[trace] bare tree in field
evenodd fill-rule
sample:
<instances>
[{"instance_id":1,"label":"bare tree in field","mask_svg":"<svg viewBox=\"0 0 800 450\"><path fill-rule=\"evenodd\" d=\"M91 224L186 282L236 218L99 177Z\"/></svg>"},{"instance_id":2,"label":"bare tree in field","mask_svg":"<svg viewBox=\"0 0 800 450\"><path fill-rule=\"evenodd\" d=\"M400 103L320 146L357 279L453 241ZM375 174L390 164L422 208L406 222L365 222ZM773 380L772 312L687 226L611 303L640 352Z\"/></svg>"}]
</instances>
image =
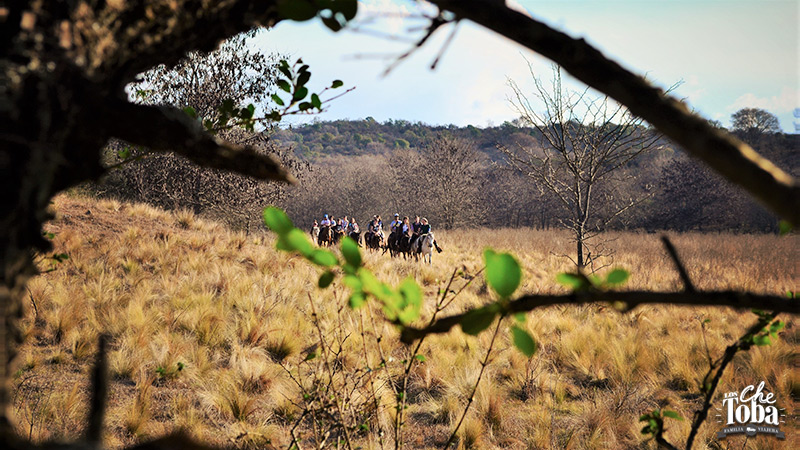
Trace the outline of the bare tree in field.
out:
<instances>
[{"instance_id":1,"label":"bare tree in field","mask_svg":"<svg viewBox=\"0 0 800 450\"><path fill-rule=\"evenodd\" d=\"M483 165L479 153L472 142L466 140L445 135L441 135L430 141L426 146L426 151L422 154L421 163L415 178L423 208L429 211L428 217L437 218L442 227L449 228L456 226L477 226L483 222L486 207L483 201L483 187L479 181Z\"/></svg>"},{"instance_id":2,"label":"bare tree in field","mask_svg":"<svg viewBox=\"0 0 800 450\"><path fill-rule=\"evenodd\" d=\"M544 109L541 113L532 100L513 80L508 82L514 94L510 101L526 125L534 127L540 135L539 145L498 146L510 166L529 177L540 186L554 194L566 212L566 216L558 219L561 225L573 232L576 245L576 256L573 262L580 268L593 265L605 252L598 253L591 239L610 222L643 200L642 196L633 197L619 188L627 178L635 176L632 171L623 170L632 160L656 145L660 136L650 131L640 118L634 116L624 107L605 98L593 98L588 91L573 91L563 85L560 67L554 67L551 86L546 86L542 79L531 72L535 88L532 96L539 101Z\"/></svg>"}]
</instances>

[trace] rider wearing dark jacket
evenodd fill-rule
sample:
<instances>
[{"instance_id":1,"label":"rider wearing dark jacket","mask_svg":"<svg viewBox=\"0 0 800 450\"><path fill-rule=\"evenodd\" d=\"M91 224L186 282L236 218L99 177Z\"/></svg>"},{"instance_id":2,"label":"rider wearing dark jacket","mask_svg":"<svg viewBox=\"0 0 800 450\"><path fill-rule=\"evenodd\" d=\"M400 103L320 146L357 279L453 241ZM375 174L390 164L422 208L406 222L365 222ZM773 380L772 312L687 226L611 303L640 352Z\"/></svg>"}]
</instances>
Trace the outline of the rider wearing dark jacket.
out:
<instances>
[{"instance_id":1,"label":"rider wearing dark jacket","mask_svg":"<svg viewBox=\"0 0 800 450\"><path fill-rule=\"evenodd\" d=\"M422 218L419 230L419 235L412 243L412 248L415 248L415 246L419 240L419 237L423 236L431 232L431 226L428 222L426 218ZM433 244L437 251L441 254L442 250L438 245L438 243L434 240Z\"/></svg>"}]
</instances>

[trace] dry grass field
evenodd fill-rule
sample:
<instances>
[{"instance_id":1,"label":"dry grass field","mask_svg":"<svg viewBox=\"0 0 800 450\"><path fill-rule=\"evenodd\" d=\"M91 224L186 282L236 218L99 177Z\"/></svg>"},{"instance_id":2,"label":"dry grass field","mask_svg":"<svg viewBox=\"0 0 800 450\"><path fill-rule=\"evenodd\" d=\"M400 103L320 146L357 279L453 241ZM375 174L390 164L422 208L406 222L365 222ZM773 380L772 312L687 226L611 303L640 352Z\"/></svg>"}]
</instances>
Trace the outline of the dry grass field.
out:
<instances>
[{"instance_id":1,"label":"dry grass field","mask_svg":"<svg viewBox=\"0 0 800 450\"><path fill-rule=\"evenodd\" d=\"M28 339L20 352L14 401L19 433L38 441L76 439L85 428L89 377L100 332L111 335L109 365L112 378L104 441L114 448L182 428L204 442L246 448L287 448L295 435L302 449L315 447L340 410L357 425L347 436L329 434L325 444L332 448L345 437L362 448L393 448L394 397L390 383L397 383L411 350L399 342L396 329L382 321L380 308L347 309L347 289L337 281L328 291L317 289L318 270L299 257L276 251L270 234L243 235L185 212L163 212L147 206L62 196L54 200L55 219L47 225L57 251L70 257L57 265L41 256L41 269L55 269L32 280L22 328ZM529 314L525 325L541 345L530 360L512 346L504 325L457 440L459 448L564 449L656 448L640 434L639 415L662 406L676 411L688 420L668 422L667 438L674 443L686 441L693 410L699 405L699 383L708 368L706 348L715 359L755 321L753 313L722 308L643 307L623 315L604 305L550 307ZM452 284L456 290L481 269L484 247L515 253L523 267L522 293L564 292L554 279L559 272L570 270L569 262L555 255L572 250L568 236L558 231L486 230L439 231L436 237L446 251L434 255L432 266L366 253L366 265L382 280L395 285L411 275L427 294L423 318L430 317L437 294L456 267L464 272ZM404 437L408 448L441 448L464 410L491 338L490 329L475 338L458 331L427 339L421 349L425 360L414 364L410 371ZM725 234L684 234L671 236L699 289L737 289L780 294L799 286L798 236L760 236ZM795 399L800 399L800 329L794 317L781 317L787 324L777 343L737 355L718 392L729 392L764 380L787 412L798 411ZM679 290L680 281L655 234L609 233L616 255L614 264L633 274L624 289ZM798 421L792 416L782 425L787 441L762 436L745 442L744 436L715 441L718 425L712 417L702 428L695 449L798 449ZM443 313L456 313L492 299L480 274ZM331 404L309 413L309 403L322 391ZM337 354L316 353L321 333Z\"/></svg>"}]
</instances>

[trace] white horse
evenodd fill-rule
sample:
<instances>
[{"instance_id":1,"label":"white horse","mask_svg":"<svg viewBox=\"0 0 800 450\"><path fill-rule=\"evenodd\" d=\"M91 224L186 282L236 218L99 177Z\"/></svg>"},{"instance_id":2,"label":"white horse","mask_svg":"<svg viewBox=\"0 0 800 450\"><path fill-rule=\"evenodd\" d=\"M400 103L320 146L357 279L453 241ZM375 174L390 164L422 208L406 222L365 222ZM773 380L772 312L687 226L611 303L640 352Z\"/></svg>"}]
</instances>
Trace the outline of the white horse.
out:
<instances>
[{"instance_id":1,"label":"white horse","mask_svg":"<svg viewBox=\"0 0 800 450\"><path fill-rule=\"evenodd\" d=\"M428 233L420 237L420 253L422 254L423 262L427 260L428 264L432 264L432 256L434 245L435 238L433 232Z\"/></svg>"},{"instance_id":2,"label":"white horse","mask_svg":"<svg viewBox=\"0 0 800 450\"><path fill-rule=\"evenodd\" d=\"M320 232L320 230L319 226L313 226L311 230L312 242L316 245L318 245L318 239Z\"/></svg>"}]
</instances>

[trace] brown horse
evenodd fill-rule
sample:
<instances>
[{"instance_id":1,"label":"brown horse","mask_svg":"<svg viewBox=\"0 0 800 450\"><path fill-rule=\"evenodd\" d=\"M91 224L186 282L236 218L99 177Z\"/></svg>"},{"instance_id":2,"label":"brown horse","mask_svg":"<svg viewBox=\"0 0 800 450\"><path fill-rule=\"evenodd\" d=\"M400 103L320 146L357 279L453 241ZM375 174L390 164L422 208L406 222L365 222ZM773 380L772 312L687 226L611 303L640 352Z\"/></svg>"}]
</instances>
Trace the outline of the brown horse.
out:
<instances>
[{"instance_id":1,"label":"brown horse","mask_svg":"<svg viewBox=\"0 0 800 450\"><path fill-rule=\"evenodd\" d=\"M372 251L378 250L382 248L382 240L379 234L371 232L367 232L364 238L366 247Z\"/></svg>"},{"instance_id":2,"label":"brown horse","mask_svg":"<svg viewBox=\"0 0 800 450\"><path fill-rule=\"evenodd\" d=\"M351 238L360 246L362 245L362 240L361 233L359 232L351 232L347 235Z\"/></svg>"},{"instance_id":3,"label":"brown horse","mask_svg":"<svg viewBox=\"0 0 800 450\"><path fill-rule=\"evenodd\" d=\"M409 236L398 231L395 231L390 234L387 244L392 257L403 255L404 259L407 259L410 255L411 248L410 241L411 240Z\"/></svg>"},{"instance_id":4,"label":"brown horse","mask_svg":"<svg viewBox=\"0 0 800 450\"><path fill-rule=\"evenodd\" d=\"M318 236L318 245L322 247L327 247L331 246L333 239L333 234L330 226L321 226Z\"/></svg>"},{"instance_id":5,"label":"brown horse","mask_svg":"<svg viewBox=\"0 0 800 450\"><path fill-rule=\"evenodd\" d=\"M343 237L345 236L345 232L339 227L338 226L332 230L332 240L334 245L338 244Z\"/></svg>"}]
</instances>

